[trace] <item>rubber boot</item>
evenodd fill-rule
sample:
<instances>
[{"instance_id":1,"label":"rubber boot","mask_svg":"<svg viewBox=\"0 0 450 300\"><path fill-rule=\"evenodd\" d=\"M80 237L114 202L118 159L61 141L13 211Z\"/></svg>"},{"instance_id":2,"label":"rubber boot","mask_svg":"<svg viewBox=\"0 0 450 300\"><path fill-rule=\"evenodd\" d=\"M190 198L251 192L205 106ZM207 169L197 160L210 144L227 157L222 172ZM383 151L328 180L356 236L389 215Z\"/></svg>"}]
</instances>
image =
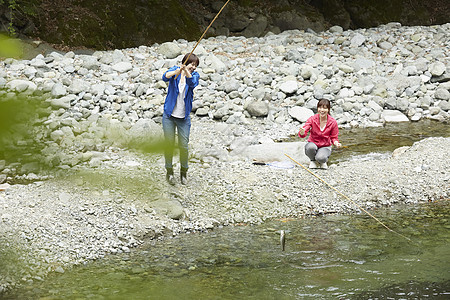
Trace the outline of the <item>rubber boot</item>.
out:
<instances>
[{"instance_id":1,"label":"rubber boot","mask_svg":"<svg viewBox=\"0 0 450 300\"><path fill-rule=\"evenodd\" d=\"M171 185L175 185L175 181L173 173L173 169L166 169L167 173L166 171L166 178L167 182Z\"/></svg>"},{"instance_id":2,"label":"rubber boot","mask_svg":"<svg viewBox=\"0 0 450 300\"><path fill-rule=\"evenodd\" d=\"M186 185L187 183L187 169L183 168L181 168L180 173L181 177L180 175L181 179L181 184Z\"/></svg>"}]
</instances>

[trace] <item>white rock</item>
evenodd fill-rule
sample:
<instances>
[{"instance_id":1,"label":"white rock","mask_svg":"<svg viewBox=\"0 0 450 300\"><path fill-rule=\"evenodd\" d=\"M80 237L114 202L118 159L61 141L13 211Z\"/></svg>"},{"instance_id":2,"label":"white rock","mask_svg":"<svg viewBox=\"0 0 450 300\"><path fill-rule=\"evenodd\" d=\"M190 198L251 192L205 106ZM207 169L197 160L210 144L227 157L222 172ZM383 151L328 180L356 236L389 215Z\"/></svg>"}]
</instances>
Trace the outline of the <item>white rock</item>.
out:
<instances>
[{"instance_id":1,"label":"white rock","mask_svg":"<svg viewBox=\"0 0 450 300\"><path fill-rule=\"evenodd\" d=\"M354 68L345 64L340 64L338 67L339 69L345 73L350 73L354 72Z\"/></svg>"},{"instance_id":2,"label":"white rock","mask_svg":"<svg viewBox=\"0 0 450 300\"><path fill-rule=\"evenodd\" d=\"M288 94L293 94L297 91L298 87L298 85L297 81L290 80L285 82L284 82L280 85L280 89L283 93Z\"/></svg>"},{"instance_id":3,"label":"white rock","mask_svg":"<svg viewBox=\"0 0 450 300\"><path fill-rule=\"evenodd\" d=\"M68 96L70 95L62 97L61 98L53 99L50 102L53 107L58 108L63 108L67 109L71 107L71 101L73 100L73 96Z\"/></svg>"},{"instance_id":4,"label":"white rock","mask_svg":"<svg viewBox=\"0 0 450 300\"><path fill-rule=\"evenodd\" d=\"M444 63L439 61L439 62L432 63L429 68L430 73L434 76L439 76L443 75L446 70L446 67Z\"/></svg>"},{"instance_id":5,"label":"white rock","mask_svg":"<svg viewBox=\"0 0 450 300\"><path fill-rule=\"evenodd\" d=\"M358 47L362 45L366 40L366 39L363 35L358 33L352 38L350 42L352 47Z\"/></svg>"},{"instance_id":6,"label":"white rock","mask_svg":"<svg viewBox=\"0 0 450 300\"><path fill-rule=\"evenodd\" d=\"M16 80L12 80L6 83L6 87L11 90L14 91L19 92L23 92L27 91L28 92L32 92L36 90L37 89L37 85L34 82L25 80L15 79Z\"/></svg>"},{"instance_id":7,"label":"white rock","mask_svg":"<svg viewBox=\"0 0 450 300\"><path fill-rule=\"evenodd\" d=\"M111 67L116 71L120 73L125 73L133 69L133 65L129 62L120 62L116 64Z\"/></svg>"},{"instance_id":8,"label":"white rock","mask_svg":"<svg viewBox=\"0 0 450 300\"><path fill-rule=\"evenodd\" d=\"M177 57L181 54L181 50L179 46L176 43L172 42L166 42L162 44L161 45L158 49L157 48L158 53L162 54L166 57L170 59L176 58Z\"/></svg>"},{"instance_id":9,"label":"white rock","mask_svg":"<svg viewBox=\"0 0 450 300\"><path fill-rule=\"evenodd\" d=\"M396 110L384 110L382 113L382 115L383 119L387 122L407 122L409 121L408 117L401 112Z\"/></svg>"},{"instance_id":10,"label":"white rock","mask_svg":"<svg viewBox=\"0 0 450 300\"><path fill-rule=\"evenodd\" d=\"M143 165L139 162L135 161L128 161L124 164L128 167L137 167Z\"/></svg>"},{"instance_id":11,"label":"white rock","mask_svg":"<svg viewBox=\"0 0 450 300\"><path fill-rule=\"evenodd\" d=\"M368 102L368 106L374 110L376 112L381 112L383 108L377 103L375 101L371 100Z\"/></svg>"},{"instance_id":12,"label":"white rock","mask_svg":"<svg viewBox=\"0 0 450 300\"><path fill-rule=\"evenodd\" d=\"M444 100L446 101L450 100L450 92L447 90L442 88L438 88L440 89L437 89L434 95L435 98L440 100Z\"/></svg>"},{"instance_id":13,"label":"white rock","mask_svg":"<svg viewBox=\"0 0 450 300\"><path fill-rule=\"evenodd\" d=\"M258 141L261 144L271 144L276 142L272 139L266 136L261 137Z\"/></svg>"},{"instance_id":14,"label":"white rock","mask_svg":"<svg viewBox=\"0 0 450 300\"><path fill-rule=\"evenodd\" d=\"M299 121L300 122L306 122L308 118L314 115L314 113L311 109L303 107L298 106L294 106L294 107L289 108L288 112L291 117Z\"/></svg>"},{"instance_id":15,"label":"white rock","mask_svg":"<svg viewBox=\"0 0 450 300\"><path fill-rule=\"evenodd\" d=\"M56 83L52 88L51 92L52 96L56 97L60 97L65 95L67 94L67 90L65 86L64 85L60 83Z\"/></svg>"},{"instance_id":16,"label":"white rock","mask_svg":"<svg viewBox=\"0 0 450 300\"><path fill-rule=\"evenodd\" d=\"M384 41L378 44L378 45L381 49L386 50L388 50L392 48L393 46L390 42Z\"/></svg>"},{"instance_id":17,"label":"white rock","mask_svg":"<svg viewBox=\"0 0 450 300\"><path fill-rule=\"evenodd\" d=\"M305 162L309 160L304 153L304 148L305 142L287 142L285 143L262 144L254 145L250 145L243 149L238 149L231 151L230 155L236 155L241 157L245 157L253 161L265 162L284 161L291 161L285 154L287 154L300 162Z\"/></svg>"},{"instance_id":18,"label":"white rock","mask_svg":"<svg viewBox=\"0 0 450 300\"><path fill-rule=\"evenodd\" d=\"M11 187L10 184L6 183L2 184L0 184L0 191L8 191L10 188Z\"/></svg>"},{"instance_id":19,"label":"white rock","mask_svg":"<svg viewBox=\"0 0 450 300\"><path fill-rule=\"evenodd\" d=\"M220 73L226 70L227 68L227 67L219 58L212 54L210 54L204 58L204 64L209 67L213 69L218 73Z\"/></svg>"},{"instance_id":20,"label":"white rock","mask_svg":"<svg viewBox=\"0 0 450 300\"><path fill-rule=\"evenodd\" d=\"M333 26L328 30L332 33L337 33L339 34L343 33L343 28L340 26L336 25L334 26Z\"/></svg>"}]
</instances>

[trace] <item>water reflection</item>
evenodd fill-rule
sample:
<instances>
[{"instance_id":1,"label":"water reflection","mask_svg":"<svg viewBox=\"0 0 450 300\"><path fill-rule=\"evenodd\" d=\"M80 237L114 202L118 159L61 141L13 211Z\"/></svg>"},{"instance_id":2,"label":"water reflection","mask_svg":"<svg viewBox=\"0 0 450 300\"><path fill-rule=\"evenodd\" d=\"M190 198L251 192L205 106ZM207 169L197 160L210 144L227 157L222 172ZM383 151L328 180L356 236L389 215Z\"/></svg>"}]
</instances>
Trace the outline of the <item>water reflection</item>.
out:
<instances>
[{"instance_id":1,"label":"water reflection","mask_svg":"<svg viewBox=\"0 0 450 300\"><path fill-rule=\"evenodd\" d=\"M283 220L276 220L260 226L241 226L218 229L211 232L184 235L162 241L154 241L128 254L114 256L59 274L54 275L44 282L30 285L7 299L104 299L316 299L372 299L389 297L400 298L403 291L410 291L416 298L431 297L444 297L450 293L450 251L448 247L450 222L448 217L450 210L448 199L443 201L410 207L396 207L376 212L377 216L393 229L411 238L412 242L382 228L367 215L337 216ZM280 251L279 230L286 230L286 251Z\"/></svg>"},{"instance_id":2,"label":"water reflection","mask_svg":"<svg viewBox=\"0 0 450 300\"><path fill-rule=\"evenodd\" d=\"M424 120L416 123L405 122L395 123L389 123L382 127L364 128L340 129L339 137L341 142L344 147L340 149L335 149L330 159L331 162L337 162L350 159L383 159L390 155L394 149L404 146L410 146L415 142L430 137L450 137L450 125L445 123L429 120Z\"/></svg>"}]
</instances>

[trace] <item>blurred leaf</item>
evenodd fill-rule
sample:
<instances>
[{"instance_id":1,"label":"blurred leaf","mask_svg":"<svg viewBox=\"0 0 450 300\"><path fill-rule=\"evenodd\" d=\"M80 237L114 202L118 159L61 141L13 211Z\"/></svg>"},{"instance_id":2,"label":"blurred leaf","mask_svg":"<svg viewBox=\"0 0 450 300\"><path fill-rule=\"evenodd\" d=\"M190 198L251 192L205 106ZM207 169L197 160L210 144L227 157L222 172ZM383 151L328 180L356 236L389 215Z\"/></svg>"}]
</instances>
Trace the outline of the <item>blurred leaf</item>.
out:
<instances>
[{"instance_id":1,"label":"blurred leaf","mask_svg":"<svg viewBox=\"0 0 450 300\"><path fill-rule=\"evenodd\" d=\"M17 39L14 39L2 34L0 34L0 57L5 58L17 58L21 57L23 53L22 48L21 41Z\"/></svg>"},{"instance_id":2,"label":"blurred leaf","mask_svg":"<svg viewBox=\"0 0 450 300\"><path fill-rule=\"evenodd\" d=\"M27 163L41 164L41 151L44 146L45 141L41 139L42 135L38 133L43 131L42 125L42 121L45 120L49 113L46 102L39 97L21 94L3 93L0 98L0 160L5 160L9 163L14 163L18 162L22 164Z\"/></svg>"},{"instance_id":3,"label":"blurred leaf","mask_svg":"<svg viewBox=\"0 0 450 300\"><path fill-rule=\"evenodd\" d=\"M137 141L131 141L127 146L128 148L137 150L138 151L144 153L149 153L158 154L162 153L166 150L174 151L178 148L176 144L169 143L164 139L155 139L157 140L152 140L146 143Z\"/></svg>"}]
</instances>

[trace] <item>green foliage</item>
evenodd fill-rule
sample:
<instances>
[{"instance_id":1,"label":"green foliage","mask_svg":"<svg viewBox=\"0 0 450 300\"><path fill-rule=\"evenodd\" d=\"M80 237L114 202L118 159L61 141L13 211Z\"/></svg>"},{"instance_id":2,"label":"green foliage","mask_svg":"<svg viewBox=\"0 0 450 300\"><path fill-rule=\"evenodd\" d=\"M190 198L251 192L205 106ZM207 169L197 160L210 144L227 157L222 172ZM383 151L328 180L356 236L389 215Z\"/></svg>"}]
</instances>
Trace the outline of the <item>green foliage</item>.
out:
<instances>
[{"instance_id":1,"label":"green foliage","mask_svg":"<svg viewBox=\"0 0 450 300\"><path fill-rule=\"evenodd\" d=\"M8 27L8 32L10 36L14 36L17 34L13 25L14 21L14 13L17 9L18 6L17 1L18 0L0 0L0 5L8 5L9 11L10 9L10 21Z\"/></svg>"},{"instance_id":2,"label":"green foliage","mask_svg":"<svg viewBox=\"0 0 450 300\"><path fill-rule=\"evenodd\" d=\"M26 265L29 264L30 254L24 251L23 241L19 241L18 237L4 236L0 236L0 279L7 279L19 282L29 271L29 267ZM0 299L4 299L2 292L0 289Z\"/></svg>"},{"instance_id":3,"label":"green foliage","mask_svg":"<svg viewBox=\"0 0 450 300\"><path fill-rule=\"evenodd\" d=\"M33 165L40 167L42 161L41 152L45 145L42 132L42 120L46 119L50 112L45 101L39 97L12 93L0 90L0 160L4 160L10 163L17 163Z\"/></svg>"},{"instance_id":4,"label":"green foliage","mask_svg":"<svg viewBox=\"0 0 450 300\"><path fill-rule=\"evenodd\" d=\"M5 35L0 34L0 58L19 58L22 54L22 48L21 43L18 39L13 39Z\"/></svg>"},{"instance_id":5,"label":"green foliage","mask_svg":"<svg viewBox=\"0 0 450 300\"><path fill-rule=\"evenodd\" d=\"M103 191L104 190L114 190L116 195L126 195L126 199L134 201L151 201L160 198L160 191L158 187L158 181L155 179L153 171L148 173L141 171L121 169L110 169L106 170L98 169L81 169L76 171L64 173L60 178L65 182L72 182L78 185L91 189Z\"/></svg>"},{"instance_id":6,"label":"green foliage","mask_svg":"<svg viewBox=\"0 0 450 300\"><path fill-rule=\"evenodd\" d=\"M16 24L16 19L17 15L32 16L36 16L35 4L39 0L30 0L26 1L18 0L0 0L0 5L5 6L9 9L10 15L10 21L8 25L8 34L13 37L17 34L15 26Z\"/></svg>"}]
</instances>

